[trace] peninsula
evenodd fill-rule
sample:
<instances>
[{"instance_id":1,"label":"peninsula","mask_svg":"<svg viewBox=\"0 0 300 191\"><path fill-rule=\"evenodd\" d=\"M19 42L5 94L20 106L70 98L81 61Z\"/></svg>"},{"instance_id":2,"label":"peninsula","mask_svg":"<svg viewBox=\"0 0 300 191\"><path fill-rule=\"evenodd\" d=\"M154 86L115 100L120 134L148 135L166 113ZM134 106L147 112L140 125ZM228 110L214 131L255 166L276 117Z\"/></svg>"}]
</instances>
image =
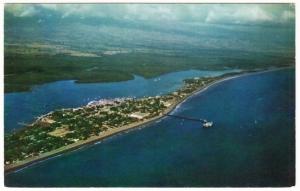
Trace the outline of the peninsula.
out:
<instances>
[{"instance_id":1,"label":"peninsula","mask_svg":"<svg viewBox=\"0 0 300 191\"><path fill-rule=\"evenodd\" d=\"M206 88L215 83L250 71L228 73L220 76L212 77L202 77L184 80L184 85L178 90L168 94L160 96L139 98L140 99L128 98L123 98L108 100L103 100L93 101L82 107L57 110L44 115L37 118L37 120L21 129L12 133L5 135L5 172L9 172L26 166L33 163L62 153L68 151L76 149L84 145L94 143L109 136L140 126L158 119L166 115L188 97L197 92Z\"/></svg>"}]
</instances>

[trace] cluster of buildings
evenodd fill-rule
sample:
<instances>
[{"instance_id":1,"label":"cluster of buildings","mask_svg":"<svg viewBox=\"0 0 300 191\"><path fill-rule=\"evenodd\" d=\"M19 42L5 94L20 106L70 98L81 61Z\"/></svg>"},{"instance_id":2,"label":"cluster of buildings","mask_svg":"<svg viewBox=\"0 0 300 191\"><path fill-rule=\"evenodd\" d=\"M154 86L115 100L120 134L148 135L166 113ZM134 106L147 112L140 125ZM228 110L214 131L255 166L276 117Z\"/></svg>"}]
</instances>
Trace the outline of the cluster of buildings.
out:
<instances>
[{"instance_id":1,"label":"cluster of buildings","mask_svg":"<svg viewBox=\"0 0 300 191\"><path fill-rule=\"evenodd\" d=\"M114 104L123 102L132 98L116 98L114 99L105 99L95 100L88 103L87 106L95 106L110 105L114 105Z\"/></svg>"}]
</instances>

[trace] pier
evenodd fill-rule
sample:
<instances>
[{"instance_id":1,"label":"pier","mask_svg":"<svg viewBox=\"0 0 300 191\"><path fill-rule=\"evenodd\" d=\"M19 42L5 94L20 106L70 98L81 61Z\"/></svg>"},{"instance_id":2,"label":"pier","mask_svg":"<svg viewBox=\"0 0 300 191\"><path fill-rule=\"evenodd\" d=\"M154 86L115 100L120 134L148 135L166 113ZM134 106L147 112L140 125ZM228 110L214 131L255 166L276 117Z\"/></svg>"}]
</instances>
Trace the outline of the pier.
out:
<instances>
[{"instance_id":1,"label":"pier","mask_svg":"<svg viewBox=\"0 0 300 191\"><path fill-rule=\"evenodd\" d=\"M202 123L203 127L211 127L213 124L213 122L208 122L207 120L203 119L194 118L183 116L168 114L164 115L167 116L177 118L186 120L197 121Z\"/></svg>"}]
</instances>

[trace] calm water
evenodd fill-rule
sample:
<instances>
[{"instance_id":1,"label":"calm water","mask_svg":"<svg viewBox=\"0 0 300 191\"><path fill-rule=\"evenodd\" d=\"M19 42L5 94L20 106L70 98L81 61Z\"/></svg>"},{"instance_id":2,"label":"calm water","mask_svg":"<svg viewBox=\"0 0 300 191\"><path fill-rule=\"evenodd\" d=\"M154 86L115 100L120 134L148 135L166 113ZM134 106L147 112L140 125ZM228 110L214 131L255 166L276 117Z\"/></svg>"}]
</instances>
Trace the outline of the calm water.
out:
<instances>
[{"instance_id":1,"label":"calm water","mask_svg":"<svg viewBox=\"0 0 300 191\"><path fill-rule=\"evenodd\" d=\"M184 79L201 76L213 76L220 75L227 72L240 71L238 70L212 71L206 71L190 70L188 71L176 72L163 75L157 78L147 79L137 76L132 80L123 82L109 83L76 84L74 81L60 81L39 86L36 86L31 92L15 93L11 93L5 94L5 132L9 132L14 129L21 128L23 123L28 123L34 121L34 118L41 115L57 109L69 107L76 107L86 105L89 101L97 99L123 97L138 97L159 95L171 92L179 88L182 84Z\"/></svg>"},{"instance_id":2,"label":"calm water","mask_svg":"<svg viewBox=\"0 0 300 191\"><path fill-rule=\"evenodd\" d=\"M205 118L209 120L213 120L215 124L213 128L203 129L198 122L184 120L167 117L158 122L148 125L143 128L109 138L96 145L91 146L50 159L5 176L5 185L10 186L287 186L293 184L294 180L295 118L294 69L278 71L246 76L219 83L200 94L194 96L182 104L174 113L192 117Z\"/></svg>"}]
</instances>

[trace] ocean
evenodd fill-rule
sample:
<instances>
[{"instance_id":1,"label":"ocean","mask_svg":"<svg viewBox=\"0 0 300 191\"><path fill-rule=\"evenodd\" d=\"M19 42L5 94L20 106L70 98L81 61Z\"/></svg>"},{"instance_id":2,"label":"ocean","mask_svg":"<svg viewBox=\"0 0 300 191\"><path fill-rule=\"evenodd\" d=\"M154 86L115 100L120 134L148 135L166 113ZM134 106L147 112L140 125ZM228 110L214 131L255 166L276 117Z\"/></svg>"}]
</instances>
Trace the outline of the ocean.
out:
<instances>
[{"instance_id":1,"label":"ocean","mask_svg":"<svg viewBox=\"0 0 300 191\"><path fill-rule=\"evenodd\" d=\"M9 174L5 174L5 185L21 187L148 187L209 187L240 186L244 187L253 186L292 186L295 181L295 70L291 68L269 72L249 75L229 80L216 84L204 91L191 97L174 110L173 114L197 118L203 118L214 122L214 126L210 128L203 128L199 122L166 117L160 120L137 129L108 138L96 144L46 160Z\"/></svg>"}]
</instances>

